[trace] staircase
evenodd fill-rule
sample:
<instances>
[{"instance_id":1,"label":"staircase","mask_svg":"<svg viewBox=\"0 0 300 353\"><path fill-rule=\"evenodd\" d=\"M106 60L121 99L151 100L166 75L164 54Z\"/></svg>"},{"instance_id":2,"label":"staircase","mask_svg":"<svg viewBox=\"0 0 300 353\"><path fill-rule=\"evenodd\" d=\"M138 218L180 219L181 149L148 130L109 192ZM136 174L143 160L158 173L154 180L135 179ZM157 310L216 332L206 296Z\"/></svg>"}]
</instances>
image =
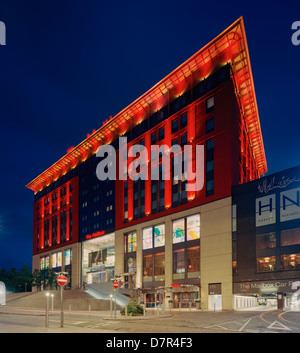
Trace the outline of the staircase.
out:
<instances>
[{"instance_id":1,"label":"staircase","mask_svg":"<svg viewBox=\"0 0 300 353\"><path fill-rule=\"evenodd\" d=\"M108 282L109 283L90 284L86 285L86 292L94 297L98 299L106 300L110 300L110 299L112 295L112 299L114 302L114 289L112 283ZM126 306L130 299L130 298L125 295L121 294L117 288L116 293L116 303L121 307L122 307Z\"/></svg>"}]
</instances>

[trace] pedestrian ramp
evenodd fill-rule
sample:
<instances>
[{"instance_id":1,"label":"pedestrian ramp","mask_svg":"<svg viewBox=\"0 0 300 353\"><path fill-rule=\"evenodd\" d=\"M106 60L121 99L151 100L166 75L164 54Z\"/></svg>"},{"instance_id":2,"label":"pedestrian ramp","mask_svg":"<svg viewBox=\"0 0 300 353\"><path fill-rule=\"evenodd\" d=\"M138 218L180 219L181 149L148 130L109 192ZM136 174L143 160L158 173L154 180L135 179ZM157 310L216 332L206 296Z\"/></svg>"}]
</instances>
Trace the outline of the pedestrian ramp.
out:
<instances>
[{"instance_id":1,"label":"pedestrian ramp","mask_svg":"<svg viewBox=\"0 0 300 353\"><path fill-rule=\"evenodd\" d=\"M114 301L114 295L116 295L116 304L120 306L121 307L125 307L128 303L130 299L130 298L120 293L118 289L114 293L114 289L112 283L107 282L109 283L88 284L85 286L86 290L86 292L95 298L103 300L110 300L112 297L112 301Z\"/></svg>"}]
</instances>

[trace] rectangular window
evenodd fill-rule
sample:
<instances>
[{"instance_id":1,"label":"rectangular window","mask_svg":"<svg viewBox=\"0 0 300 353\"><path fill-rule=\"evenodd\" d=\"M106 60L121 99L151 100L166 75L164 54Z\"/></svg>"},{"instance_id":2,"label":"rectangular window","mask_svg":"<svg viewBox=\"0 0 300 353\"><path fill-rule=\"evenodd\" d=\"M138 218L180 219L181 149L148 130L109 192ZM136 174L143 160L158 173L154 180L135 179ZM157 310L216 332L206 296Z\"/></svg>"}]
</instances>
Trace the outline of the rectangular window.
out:
<instances>
[{"instance_id":1,"label":"rectangular window","mask_svg":"<svg viewBox=\"0 0 300 353\"><path fill-rule=\"evenodd\" d=\"M187 271L190 272L200 272L200 246L195 246L197 247L193 247L187 248Z\"/></svg>"},{"instance_id":2,"label":"rectangular window","mask_svg":"<svg viewBox=\"0 0 300 353\"><path fill-rule=\"evenodd\" d=\"M165 253L157 253L155 254L154 255L154 275L157 276L161 276L165 274Z\"/></svg>"},{"instance_id":3,"label":"rectangular window","mask_svg":"<svg viewBox=\"0 0 300 353\"><path fill-rule=\"evenodd\" d=\"M136 232L131 232L126 234L125 233L124 240L124 247L125 253L129 253L137 251L136 250Z\"/></svg>"},{"instance_id":4,"label":"rectangular window","mask_svg":"<svg viewBox=\"0 0 300 353\"><path fill-rule=\"evenodd\" d=\"M257 234L256 237L256 250L259 250L271 248L275 248L276 246L276 234L275 232L271 232L269 233L261 234Z\"/></svg>"},{"instance_id":5,"label":"rectangular window","mask_svg":"<svg viewBox=\"0 0 300 353\"><path fill-rule=\"evenodd\" d=\"M276 257L274 256L270 256L272 257L257 258L257 271L260 272L268 272L275 271L276 267Z\"/></svg>"},{"instance_id":6,"label":"rectangular window","mask_svg":"<svg viewBox=\"0 0 300 353\"><path fill-rule=\"evenodd\" d=\"M187 226L187 241L192 240L200 239L200 215L198 214L195 215L187 217L187 222L186 220Z\"/></svg>"},{"instance_id":7,"label":"rectangular window","mask_svg":"<svg viewBox=\"0 0 300 353\"><path fill-rule=\"evenodd\" d=\"M181 146L183 146L187 144L187 133L186 133L182 135L181 138Z\"/></svg>"},{"instance_id":8,"label":"rectangular window","mask_svg":"<svg viewBox=\"0 0 300 353\"><path fill-rule=\"evenodd\" d=\"M155 247L165 246L165 225L163 224L161 225L154 226L154 247L157 248Z\"/></svg>"},{"instance_id":9,"label":"rectangular window","mask_svg":"<svg viewBox=\"0 0 300 353\"><path fill-rule=\"evenodd\" d=\"M163 140L165 136L164 135L164 127L163 127L159 129L159 141Z\"/></svg>"},{"instance_id":10,"label":"rectangular window","mask_svg":"<svg viewBox=\"0 0 300 353\"><path fill-rule=\"evenodd\" d=\"M155 144L157 140L156 135L156 131L154 131L151 135L151 145L154 145Z\"/></svg>"},{"instance_id":11,"label":"rectangular window","mask_svg":"<svg viewBox=\"0 0 300 353\"><path fill-rule=\"evenodd\" d=\"M206 142L206 196L209 196L214 194L214 139L211 139Z\"/></svg>"},{"instance_id":12,"label":"rectangular window","mask_svg":"<svg viewBox=\"0 0 300 353\"><path fill-rule=\"evenodd\" d=\"M200 214L196 214L191 216L190 216L176 220L173 221L173 244L177 243L181 243L187 241L196 240L200 239Z\"/></svg>"},{"instance_id":13,"label":"rectangular window","mask_svg":"<svg viewBox=\"0 0 300 353\"><path fill-rule=\"evenodd\" d=\"M300 268L300 254L291 254L289 255L281 255L281 266L282 270L299 270Z\"/></svg>"},{"instance_id":14,"label":"rectangular window","mask_svg":"<svg viewBox=\"0 0 300 353\"><path fill-rule=\"evenodd\" d=\"M183 273L185 272L185 249L178 249L180 250L175 250L173 253L173 272L174 274Z\"/></svg>"},{"instance_id":15,"label":"rectangular window","mask_svg":"<svg viewBox=\"0 0 300 353\"><path fill-rule=\"evenodd\" d=\"M178 131L178 119L174 119L172 122L171 127L171 132L172 134Z\"/></svg>"},{"instance_id":16,"label":"rectangular window","mask_svg":"<svg viewBox=\"0 0 300 353\"><path fill-rule=\"evenodd\" d=\"M185 241L185 221L183 217L182 219L181 219L174 221L173 222L173 243L180 243Z\"/></svg>"},{"instance_id":17,"label":"rectangular window","mask_svg":"<svg viewBox=\"0 0 300 353\"><path fill-rule=\"evenodd\" d=\"M300 244L300 228L296 228L294 229L282 230L280 233L280 238L281 246L285 246L292 245Z\"/></svg>"},{"instance_id":18,"label":"rectangular window","mask_svg":"<svg viewBox=\"0 0 300 353\"><path fill-rule=\"evenodd\" d=\"M206 121L206 133L208 133L214 130L214 120L213 118Z\"/></svg>"},{"instance_id":19,"label":"rectangular window","mask_svg":"<svg viewBox=\"0 0 300 353\"><path fill-rule=\"evenodd\" d=\"M153 229L154 228L151 227L143 229L143 250L145 250L153 248Z\"/></svg>"},{"instance_id":20,"label":"rectangular window","mask_svg":"<svg viewBox=\"0 0 300 353\"><path fill-rule=\"evenodd\" d=\"M165 244L165 226L166 225L163 224L152 227L144 228L143 231L143 250L152 249L153 247L157 247L164 246Z\"/></svg>"},{"instance_id":21,"label":"rectangular window","mask_svg":"<svg viewBox=\"0 0 300 353\"><path fill-rule=\"evenodd\" d=\"M187 113L185 113L181 115L180 122L180 127L183 128L187 126Z\"/></svg>"},{"instance_id":22,"label":"rectangular window","mask_svg":"<svg viewBox=\"0 0 300 353\"><path fill-rule=\"evenodd\" d=\"M206 113L208 113L214 110L214 97L211 97L207 99L206 102Z\"/></svg>"},{"instance_id":23,"label":"rectangular window","mask_svg":"<svg viewBox=\"0 0 300 353\"><path fill-rule=\"evenodd\" d=\"M144 255L143 258L143 276L146 277L152 277L153 275L153 255Z\"/></svg>"}]
</instances>

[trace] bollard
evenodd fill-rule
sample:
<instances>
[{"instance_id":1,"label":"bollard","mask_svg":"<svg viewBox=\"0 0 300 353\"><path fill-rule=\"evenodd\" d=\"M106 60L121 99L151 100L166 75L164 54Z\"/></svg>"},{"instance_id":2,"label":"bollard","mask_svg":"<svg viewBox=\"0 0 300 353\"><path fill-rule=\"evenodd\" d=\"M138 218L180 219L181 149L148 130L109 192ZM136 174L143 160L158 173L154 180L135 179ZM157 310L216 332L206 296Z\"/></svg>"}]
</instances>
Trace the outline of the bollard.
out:
<instances>
[{"instance_id":1,"label":"bollard","mask_svg":"<svg viewBox=\"0 0 300 353\"><path fill-rule=\"evenodd\" d=\"M54 313L54 294L51 294L51 312L53 316Z\"/></svg>"},{"instance_id":2,"label":"bollard","mask_svg":"<svg viewBox=\"0 0 300 353\"><path fill-rule=\"evenodd\" d=\"M181 311L181 302L179 302L179 311Z\"/></svg>"},{"instance_id":3,"label":"bollard","mask_svg":"<svg viewBox=\"0 0 300 353\"><path fill-rule=\"evenodd\" d=\"M71 304L69 304L69 311L71 311Z\"/></svg>"},{"instance_id":4,"label":"bollard","mask_svg":"<svg viewBox=\"0 0 300 353\"><path fill-rule=\"evenodd\" d=\"M126 304L125 306L125 317L127 317L128 312L128 308Z\"/></svg>"},{"instance_id":5,"label":"bollard","mask_svg":"<svg viewBox=\"0 0 300 353\"><path fill-rule=\"evenodd\" d=\"M91 310L91 304L89 304L89 313Z\"/></svg>"},{"instance_id":6,"label":"bollard","mask_svg":"<svg viewBox=\"0 0 300 353\"><path fill-rule=\"evenodd\" d=\"M112 308L112 295L110 295L110 309L111 317L114 315L111 313L113 313Z\"/></svg>"},{"instance_id":7,"label":"bollard","mask_svg":"<svg viewBox=\"0 0 300 353\"><path fill-rule=\"evenodd\" d=\"M190 301L189 306L191 312L191 308L192 304Z\"/></svg>"},{"instance_id":8,"label":"bollard","mask_svg":"<svg viewBox=\"0 0 300 353\"><path fill-rule=\"evenodd\" d=\"M45 327L48 328L49 326L49 298L50 294L48 291L46 294L46 316Z\"/></svg>"},{"instance_id":9,"label":"bollard","mask_svg":"<svg viewBox=\"0 0 300 353\"><path fill-rule=\"evenodd\" d=\"M144 304L142 304L143 310L143 316L146 316L146 305Z\"/></svg>"}]
</instances>

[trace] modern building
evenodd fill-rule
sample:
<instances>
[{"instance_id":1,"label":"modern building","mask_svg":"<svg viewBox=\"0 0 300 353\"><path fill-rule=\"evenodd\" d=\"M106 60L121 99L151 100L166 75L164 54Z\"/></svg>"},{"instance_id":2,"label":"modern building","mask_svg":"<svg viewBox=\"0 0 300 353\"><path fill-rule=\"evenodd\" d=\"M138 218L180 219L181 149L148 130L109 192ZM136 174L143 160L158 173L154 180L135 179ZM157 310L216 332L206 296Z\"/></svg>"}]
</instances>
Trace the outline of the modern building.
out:
<instances>
[{"instance_id":1,"label":"modern building","mask_svg":"<svg viewBox=\"0 0 300 353\"><path fill-rule=\"evenodd\" d=\"M151 303L173 300L175 307L200 298L204 309L220 308L232 310L233 298L232 252L232 186L255 180L267 172L267 167L244 24L241 17L214 39L118 114L108 119L79 145L68 150L67 154L27 185L35 193L34 216L33 267L45 271L49 268L69 272L71 287L75 288L96 283L108 283L113 278L118 277L123 287L137 289L141 300ZM99 164L106 159L99 157L100 146L111 146L111 158L116 156L116 180L99 180ZM185 172L185 167L190 168L200 177L197 187ZM183 162L187 145L191 148L187 166ZM154 146L158 146L160 153L150 150ZM107 170L111 167L114 159L109 159ZM126 164L118 163L126 157ZM122 145L126 137L127 146Z\"/></svg>"},{"instance_id":2,"label":"modern building","mask_svg":"<svg viewBox=\"0 0 300 353\"><path fill-rule=\"evenodd\" d=\"M233 277L234 307L246 306L241 301L248 303L254 298L264 304L273 303L280 308L290 306L299 308L300 303L297 297L300 286L300 167L295 167L245 184L233 187L232 200L233 206Z\"/></svg>"}]
</instances>

